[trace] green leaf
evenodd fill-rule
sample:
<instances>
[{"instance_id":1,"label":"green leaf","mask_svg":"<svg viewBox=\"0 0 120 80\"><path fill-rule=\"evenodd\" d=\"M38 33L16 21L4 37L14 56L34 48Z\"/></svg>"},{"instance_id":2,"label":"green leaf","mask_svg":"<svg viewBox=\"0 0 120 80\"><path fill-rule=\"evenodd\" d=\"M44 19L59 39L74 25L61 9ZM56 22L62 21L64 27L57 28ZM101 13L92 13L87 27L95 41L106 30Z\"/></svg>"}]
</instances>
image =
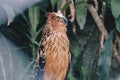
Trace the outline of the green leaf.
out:
<instances>
[{"instance_id":1,"label":"green leaf","mask_svg":"<svg viewBox=\"0 0 120 80\"><path fill-rule=\"evenodd\" d=\"M115 18L118 18L120 14L120 0L111 0L111 7L112 13Z\"/></svg>"},{"instance_id":2,"label":"green leaf","mask_svg":"<svg viewBox=\"0 0 120 80\"><path fill-rule=\"evenodd\" d=\"M115 21L116 25L116 29L120 32L120 15Z\"/></svg>"},{"instance_id":3,"label":"green leaf","mask_svg":"<svg viewBox=\"0 0 120 80\"><path fill-rule=\"evenodd\" d=\"M43 25L36 33L35 38L36 39L44 27Z\"/></svg>"},{"instance_id":4,"label":"green leaf","mask_svg":"<svg viewBox=\"0 0 120 80\"><path fill-rule=\"evenodd\" d=\"M86 80L86 68L82 66L81 68L82 70L83 76L83 80Z\"/></svg>"},{"instance_id":5,"label":"green leaf","mask_svg":"<svg viewBox=\"0 0 120 80\"><path fill-rule=\"evenodd\" d=\"M70 46L70 49L74 56L76 57L80 55L80 50L78 42L72 33L70 37L69 36L70 40L69 38L70 42L71 45Z\"/></svg>"},{"instance_id":6,"label":"green leaf","mask_svg":"<svg viewBox=\"0 0 120 80\"><path fill-rule=\"evenodd\" d=\"M67 77L68 77L68 80L75 80L77 79L73 76L73 72L71 71L73 71L71 67L70 66L70 70Z\"/></svg>"},{"instance_id":7,"label":"green leaf","mask_svg":"<svg viewBox=\"0 0 120 80\"><path fill-rule=\"evenodd\" d=\"M33 41L33 45L34 44L38 46L38 42L37 41Z\"/></svg>"},{"instance_id":8,"label":"green leaf","mask_svg":"<svg viewBox=\"0 0 120 80\"><path fill-rule=\"evenodd\" d=\"M41 10L44 12L48 11L47 10L48 4L49 4L49 0L42 0L39 5Z\"/></svg>"},{"instance_id":9,"label":"green leaf","mask_svg":"<svg viewBox=\"0 0 120 80\"><path fill-rule=\"evenodd\" d=\"M50 1L51 2L53 9L58 0L50 0Z\"/></svg>"},{"instance_id":10,"label":"green leaf","mask_svg":"<svg viewBox=\"0 0 120 80\"><path fill-rule=\"evenodd\" d=\"M104 0L109 8L110 8L111 4L111 0Z\"/></svg>"},{"instance_id":11,"label":"green leaf","mask_svg":"<svg viewBox=\"0 0 120 80\"><path fill-rule=\"evenodd\" d=\"M37 5L35 5L29 8L29 18L31 25L32 29L36 32L37 27L40 17L39 6Z\"/></svg>"},{"instance_id":12,"label":"green leaf","mask_svg":"<svg viewBox=\"0 0 120 80\"><path fill-rule=\"evenodd\" d=\"M113 32L111 32L107 40L106 40L103 48L101 54L98 64L99 68L99 71L98 71L100 75L100 80L108 80L108 78L111 66L112 52L112 42L113 36Z\"/></svg>"},{"instance_id":13,"label":"green leaf","mask_svg":"<svg viewBox=\"0 0 120 80\"><path fill-rule=\"evenodd\" d=\"M61 10L61 8L62 0L58 0L57 3L57 10Z\"/></svg>"},{"instance_id":14,"label":"green leaf","mask_svg":"<svg viewBox=\"0 0 120 80\"><path fill-rule=\"evenodd\" d=\"M84 6L86 6L86 2L82 0L75 0L76 14L76 18L78 23L80 27L80 29L83 29L84 27L85 22L86 22L87 8Z\"/></svg>"},{"instance_id":15,"label":"green leaf","mask_svg":"<svg viewBox=\"0 0 120 80\"><path fill-rule=\"evenodd\" d=\"M68 79L69 80L77 80L74 75L74 74L73 70L74 72L74 68L76 64L76 60L77 58L80 54L80 50L79 45L77 39L76 39L74 34L72 33L74 32L68 31L68 35L70 43L70 51L72 55L73 58L71 62L70 69L70 70L67 77ZM72 26L74 25L72 24L71 24ZM79 67L81 67L80 65ZM77 65L78 65L78 64L77 63Z\"/></svg>"},{"instance_id":16,"label":"green leaf","mask_svg":"<svg viewBox=\"0 0 120 80\"><path fill-rule=\"evenodd\" d=\"M71 2L71 0L68 0L61 10L62 12L63 14L64 12L69 6Z\"/></svg>"},{"instance_id":17,"label":"green leaf","mask_svg":"<svg viewBox=\"0 0 120 80\"><path fill-rule=\"evenodd\" d=\"M32 49L31 48L32 52L33 59L35 59L36 53L36 46L34 46L39 44L36 42L36 37L38 36L37 33L37 28L39 21L40 18L39 5L38 6L37 4L29 8L29 13L28 11L29 17L29 18L31 25L30 29L30 33L31 39L30 37L31 41L30 39L31 43L32 44L28 44L31 45Z\"/></svg>"}]
</instances>

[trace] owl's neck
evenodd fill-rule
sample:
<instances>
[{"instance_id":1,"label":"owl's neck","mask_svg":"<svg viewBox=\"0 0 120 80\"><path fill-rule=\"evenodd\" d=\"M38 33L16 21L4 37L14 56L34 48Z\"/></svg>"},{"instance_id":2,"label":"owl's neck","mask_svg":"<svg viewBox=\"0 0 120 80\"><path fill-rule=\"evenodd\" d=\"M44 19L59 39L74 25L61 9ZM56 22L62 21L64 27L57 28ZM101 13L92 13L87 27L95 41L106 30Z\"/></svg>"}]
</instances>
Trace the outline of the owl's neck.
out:
<instances>
[{"instance_id":1,"label":"owl's neck","mask_svg":"<svg viewBox=\"0 0 120 80\"><path fill-rule=\"evenodd\" d=\"M45 26L45 30L49 31L48 30L51 32L57 32L60 33L58 32L66 34L67 28L66 27L61 25L60 27L60 25L56 27L50 24L48 24Z\"/></svg>"}]
</instances>

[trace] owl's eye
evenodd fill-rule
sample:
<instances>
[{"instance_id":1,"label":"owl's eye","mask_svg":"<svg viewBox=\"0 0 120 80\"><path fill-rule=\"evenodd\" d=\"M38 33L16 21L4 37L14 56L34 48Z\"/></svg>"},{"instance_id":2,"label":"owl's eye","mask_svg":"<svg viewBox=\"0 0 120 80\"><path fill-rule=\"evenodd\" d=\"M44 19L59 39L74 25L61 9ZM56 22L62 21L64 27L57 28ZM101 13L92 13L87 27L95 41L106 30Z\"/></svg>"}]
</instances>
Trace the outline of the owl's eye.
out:
<instances>
[{"instance_id":1,"label":"owl's eye","mask_svg":"<svg viewBox=\"0 0 120 80\"><path fill-rule=\"evenodd\" d=\"M58 20L59 22L60 18L59 16L55 16L54 18L57 22Z\"/></svg>"}]
</instances>

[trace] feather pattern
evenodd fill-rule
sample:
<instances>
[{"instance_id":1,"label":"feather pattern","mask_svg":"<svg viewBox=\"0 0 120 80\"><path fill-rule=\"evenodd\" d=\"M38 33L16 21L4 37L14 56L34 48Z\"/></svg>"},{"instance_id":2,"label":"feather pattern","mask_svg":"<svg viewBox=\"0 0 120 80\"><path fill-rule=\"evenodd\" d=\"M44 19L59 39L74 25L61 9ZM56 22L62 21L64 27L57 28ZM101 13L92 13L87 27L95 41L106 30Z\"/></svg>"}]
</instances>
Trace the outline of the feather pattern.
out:
<instances>
[{"instance_id":1,"label":"feather pattern","mask_svg":"<svg viewBox=\"0 0 120 80\"><path fill-rule=\"evenodd\" d=\"M44 73L43 80L64 80L67 72L70 58L69 53L69 42L68 38L66 34L67 29L65 24L64 23L64 17L61 17L60 15L60 19L55 20L55 17L59 15L55 15L58 13L52 12L52 13L48 13L46 14L48 18L47 21L45 28L43 30L42 37L39 43L39 47L37 53L36 63L40 65L39 62L40 64L40 57L44 57L45 59Z\"/></svg>"}]
</instances>

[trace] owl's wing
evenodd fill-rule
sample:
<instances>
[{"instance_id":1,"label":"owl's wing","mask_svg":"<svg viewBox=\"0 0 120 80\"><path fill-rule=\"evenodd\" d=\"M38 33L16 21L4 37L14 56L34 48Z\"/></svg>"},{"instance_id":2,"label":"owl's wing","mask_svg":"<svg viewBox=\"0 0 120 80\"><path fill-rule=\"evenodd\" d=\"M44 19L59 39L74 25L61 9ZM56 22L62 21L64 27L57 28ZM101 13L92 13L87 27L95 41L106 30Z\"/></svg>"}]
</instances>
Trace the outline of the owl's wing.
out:
<instances>
[{"instance_id":1,"label":"owl's wing","mask_svg":"<svg viewBox=\"0 0 120 80\"><path fill-rule=\"evenodd\" d=\"M46 54L45 53L45 48L44 44L46 41L47 35L49 34L49 30L46 30L46 26L43 30L41 39L39 43L39 45L37 51L36 63L40 66L40 65L45 63Z\"/></svg>"},{"instance_id":2,"label":"owl's wing","mask_svg":"<svg viewBox=\"0 0 120 80\"><path fill-rule=\"evenodd\" d=\"M45 64L46 60L45 62L46 57L45 54L45 49L43 45L42 45L40 41L40 44L38 48L37 53L36 62L34 66L35 74L35 80L43 80L44 68Z\"/></svg>"},{"instance_id":3,"label":"owl's wing","mask_svg":"<svg viewBox=\"0 0 120 80\"><path fill-rule=\"evenodd\" d=\"M36 80L43 80L44 68L46 61L46 56L44 43L46 43L46 38L50 35L50 31L48 29L47 31L45 27L42 34L41 42L40 40L39 45L40 46L38 46L36 59L35 70L36 75L35 76Z\"/></svg>"},{"instance_id":4,"label":"owl's wing","mask_svg":"<svg viewBox=\"0 0 120 80\"><path fill-rule=\"evenodd\" d=\"M37 54L36 63L39 64L39 65L41 69L44 68L40 65L45 64L45 60L46 56L45 53L45 49L44 45L40 44L40 46L38 48Z\"/></svg>"}]
</instances>

